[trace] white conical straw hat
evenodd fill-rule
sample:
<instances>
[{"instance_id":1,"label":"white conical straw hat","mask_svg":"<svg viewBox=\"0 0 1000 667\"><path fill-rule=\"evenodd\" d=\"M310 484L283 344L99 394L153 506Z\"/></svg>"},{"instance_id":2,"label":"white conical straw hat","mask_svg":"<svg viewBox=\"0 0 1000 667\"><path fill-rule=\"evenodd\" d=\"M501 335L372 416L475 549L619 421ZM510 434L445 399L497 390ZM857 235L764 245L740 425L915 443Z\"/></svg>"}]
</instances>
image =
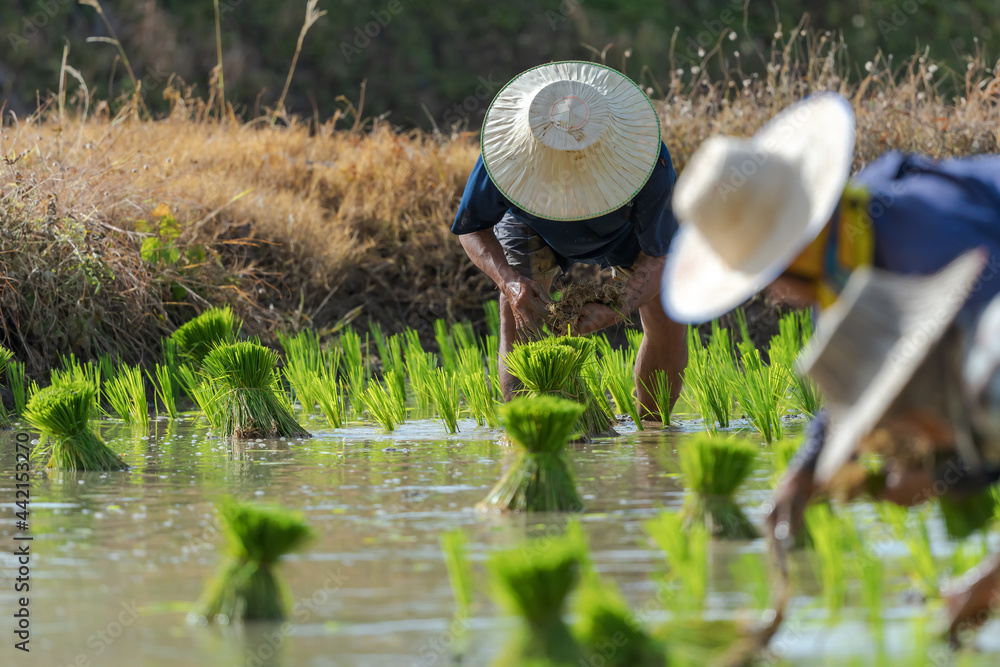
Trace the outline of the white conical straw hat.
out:
<instances>
[{"instance_id":1,"label":"white conical straw hat","mask_svg":"<svg viewBox=\"0 0 1000 667\"><path fill-rule=\"evenodd\" d=\"M818 482L825 482L850 458L859 443L879 422L949 327L966 300L985 264L986 252L972 249L938 272L928 276L901 275L870 268L853 271L838 301L822 314L815 334L797 364L799 371L810 374L824 394L831 424L815 475Z\"/></svg>"},{"instance_id":2,"label":"white conical straw hat","mask_svg":"<svg viewBox=\"0 0 1000 667\"><path fill-rule=\"evenodd\" d=\"M751 139L717 136L704 141L678 178L673 197L673 208L682 224L670 247L661 293L666 311L678 322L701 322L721 316L772 282L821 231L836 208L849 176L855 137L853 110L847 100L833 92L813 95L783 110Z\"/></svg>"},{"instance_id":3,"label":"white conical straw hat","mask_svg":"<svg viewBox=\"0 0 1000 667\"><path fill-rule=\"evenodd\" d=\"M581 61L566 61L537 66L518 75L497 94L485 115L481 143L483 162L494 184L512 204L537 217L555 220L583 220L611 212L627 204L646 183L660 154L660 125L650 100L633 81L609 67Z\"/></svg>"}]
</instances>

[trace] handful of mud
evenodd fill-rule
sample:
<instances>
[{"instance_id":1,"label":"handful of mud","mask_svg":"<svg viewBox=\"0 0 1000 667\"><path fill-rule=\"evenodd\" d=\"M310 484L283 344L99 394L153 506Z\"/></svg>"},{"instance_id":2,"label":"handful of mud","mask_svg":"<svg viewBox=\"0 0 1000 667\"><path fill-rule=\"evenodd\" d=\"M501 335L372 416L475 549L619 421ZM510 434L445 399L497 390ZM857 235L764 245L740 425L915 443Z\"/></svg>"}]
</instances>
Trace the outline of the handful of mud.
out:
<instances>
[{"instance_id":1,"label":"handful of mud","mask_svg":"<svg viewBox=\"0 0 1000 667\"><path fill-rule=\"evenodd\" d=\"M588 303L600 303L620 313L625 317L629 314L623 312L627 305L623 282L615 280L609 282L599 283L592 281L574 281L565 286L561 291L560 299L547 307L549 311L548 327L556 335L561 336L566 335L575 328L580 318L582 307Z\"/></svg>"}]
</instances>

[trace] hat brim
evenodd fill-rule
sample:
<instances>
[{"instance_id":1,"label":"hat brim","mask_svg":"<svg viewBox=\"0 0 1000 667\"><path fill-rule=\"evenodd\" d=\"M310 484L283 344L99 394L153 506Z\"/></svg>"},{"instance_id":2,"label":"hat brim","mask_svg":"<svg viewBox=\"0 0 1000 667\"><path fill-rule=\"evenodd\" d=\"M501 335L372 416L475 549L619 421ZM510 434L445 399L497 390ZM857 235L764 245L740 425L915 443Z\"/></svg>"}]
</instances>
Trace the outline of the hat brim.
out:
<instances>
[{"instance_id":1,"label":"hat brim","mask_svg":"<svg viewBox=\"0 0 1000 667\"><path fill-rule=\"evenodd\" d=\"M658 115L650 100L636 83L616 70L601 64L581 61L563 61L537 66L519 74L498 92L487 110L481 134L481 152L484 165L492 181L506 199L525 212L543 219L569 221L590 219L618 210L630 202L646 184L660 156L662 141ZM564 83L598 95L606 106L601 119L604 130L594 141L577 150L562 150L545 145L533 134L528 111L532 101L543 88L554 83Z\"/></svg>"},{"instance_id":2,"label":"hat brim","mask_svg":"<svg viewBox=\"0 0 1000 667\"><path fill-rule=\"evenodd\" d=\"M854 272L837 302L822 315L815 334L797 364L799 370L809 374L826 397L830 420L827 438L815 471L815 480L825 483L851 458L861 440L877 426L951 325L985 265L987 253L977 249L966 253L938 272L928 276L899 275L874 269L861 269Z\"/></svg>"},{"instance_id":3,"label":"hat brim","mask_svg":"<svg viewBox=\"0 0 1000 667\"><path fill-rule=\"evenodd\" d=\"M841 95L824 93L811 96L781 112L751 139L764 154L774 154L798 163L803 180L808 187L809 210L797 234L768 240L742 267L733 267L725 262L695 225L683 220L671 246L664 271L661 294L666 312L674 321L696 323L713 319L735 308L776 279L817 236L826 225L837 206L849 176L855 141L854 113L849 103Z\"/></svg>"}]
</instances>

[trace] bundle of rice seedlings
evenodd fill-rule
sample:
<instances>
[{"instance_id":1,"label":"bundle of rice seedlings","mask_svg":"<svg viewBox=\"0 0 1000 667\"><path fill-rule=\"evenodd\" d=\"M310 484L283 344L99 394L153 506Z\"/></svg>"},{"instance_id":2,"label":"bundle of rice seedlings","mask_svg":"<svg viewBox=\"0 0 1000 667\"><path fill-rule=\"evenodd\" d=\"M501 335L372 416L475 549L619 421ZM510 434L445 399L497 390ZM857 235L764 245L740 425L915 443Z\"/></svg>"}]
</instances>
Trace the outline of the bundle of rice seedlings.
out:
<instances>
[{"instance_id":1,"label":"bundle of rice seedlings","mask_svg":"<svg viewBox=\"0 0 1000 667\"><path fill-rule=\"evenodd\" d=\"M708 552L709 534L703 523L690 524L678 513L663 512L655 518L645 522L644 529L666 556L668 568L666 583L667 589L667 597L675 611L695 612L703 608L707 593L708 571Z\"/></svg>"},{"instance_id":2,"label":"bundle of rice seedlings","mask_svg":"<svg viewBox=\"0 0 1000 667\"><path fill-rule=\"evenodd\" d=\"M618 413L628 415L636 425L638 430L643 430L636 399L634 374L635 354L624 350L611 350L599 359L599 365L601 373L602 387L610 391Z\"/></svg>"},{"instance_id":3,"label":"bundle of rice seedlings","mask_svg":"<svg viewBox=\"0 0 1000 667\"><path fill-rule=\"evenodd\" d=\"M282 508L258 506L227 501L220 507L223 529L227 542L229 559L209 586L200 605L200 613L210 621L225 623L245 621L279 621L285 618L290 598L286 587L276 574L275 567L281 557L300 548L314 535L302 516Z\"/></svg>"},{"instance_id":4,"label":"bundle of rice seedlings","mask_svg":"<svg viewBox=\"0 0 1000 667\"><path fill-rule=\"evenodd\" d=\"M335 377L331 376L313 378L310 392L315 396L321 412L332 428L341 428L346 418L346 403L341 385Z\"/></svg>"},{"instance_id":5,"label":"bundle of rice seedlings","mask_svg":"<svg viewBox=\"0 0 1000 667\"><path fill-rule=\"evenodd\" d=\"M93 384L85 381L67 381L60 385L47 387L34 393L26 406L24 417L30 424L41 432L45 445L37 451L40 456L49 455L47 467L64 470L122 470L128 467L90 428L89 422L93 413L95 400Z\"/></svg>"},{"instance_id":6,"label":"bundle of rice seedlings","mask_svg":"<svg viewBox=\"0 0 1000 667\"><path fill-rule=\"evenodd\" d=\"M197 372L188 364L180 364L177 369L177 375L184 390L196 404L211 425L218 424L221 420L217 412L218 406L213 400L216 391L209 378Z\"/></svg>"},{"instance_id":7,"label":"bundle of rice seedlings","mask_svg":"<svg viewBox=\"0 0 1000 667\"><path fill-rule=\"evenodd\" d=\"M374 420L387 432L394 431L399 424L405 421L405 407L391 391L390 382L381 383L378 378L372 378L363 393L361 399L365 407Z\"/></svg>"},{"instance_id":8,"label":"bundle of rice seedlings","mask_svg":"<svg viewBox=\"0 0 1000 667\"><path fill-rule=\"evenodd\" d=\"M23 416L26 407L28 396L27 388L26 367L24 362L13 360L8 360L6 369L7 384L13 396L14 406L14 414L17 416Z\"/></svg>"},{"instance_id":9,"label":"bundle of rice seedlings","mask_svg":"<svg viewBox=\"0 0 1000 667\"><path fill-rule=\"evenodd\" d=\"M595 395L595 391L585 378L585 366L594 363L596 342L591 338L571 337L554 338L550 337L514 346L504 359L507 370L522 383L526 392L533 396L551 395L575 401L586 407L581 423L583 436L594 437L608 431L612 423L612 415L605 410L606 403L599 400Z\"/></svg>"},{"instance_id":10,"label":"bundle of rice seedlings","mask_svg":"<svg viewBox=\"0 0 1000 667\"><path fill-rule=\"evenodd\" d=\"M648 635L616 587L602 582L595 576L588 576L577 597L574 611L577 621L574 626L574 633L583 648L585 665L601 664L607 667L667 667L666 647Z\"/></svg>"},{"instance_id":11,"label":"bundle of rice seedlings","mask_svg":"<svg viewBox=\"0 0 1000 667\"><path fill-rule=\"evenodd\" d=\"M665 370L657 370L650 374L649 382L642 380L644 386L646 390L654 400L659 418L663 426L669 426L671 417L671 388L669 378Z\"/></svg>"},{"instance_id":12,"label":"bundle of rice seedlings","mask_svg":"<svg viewBox=\"0 0 1000 667\"><path fill-rule=\"evenodd\" d=\"M137 366L122 365L116 375L104 382L104 392L107 399L114 412L124 423L143 425L148 424L149 417L143 373Z\"/></svg>"},{"instance_id":13,"label":"bundle of rice seedlings","mask_svg":"<svg viewBox=\"0 0 1000 667\"><path fill-rule=\"evenodd\" d=\"M745 350L741 358L743 368L738 381L734 383L735 392L741 408L767 444L781 438L782 428L780 408L789 383L789 370L781 365L764 365L759 352L754 347Z\"/></svg>"},{"instance_id":14,"label":"bundle of rice seedlings","mask_svg":"<svg viewBox=\"0 0 1000 667\"><path fill-rule=\"evenodd\" d=\"M182 354L196 366L200 366L205 357L215 346L234 342L242 325L229 306L221 308L213 307L203 312L175 330L171 336Z\"/></svg>"},{"instance_id":15,"label":"bundle of rice seedlings","mask_svg":"<svg viewBox=\"0 0 1000 667\"><path fill-rule=\"evenodd\" d=\"M312 384L314 379L325 373L325 360L317 333L310 329L305 329L293 336L287 336L279 333L279 340L285 353L285 361L283 373L303 411L307 414L312 413L317 401L312 391Z\"/></svg>"},{"instance_id":16,"label":"bundle of rice seedlings","mask_svg":"<svg viewBox=\"0 0 1000 667\"><path fill-rule=\"evenodd\" d=\"M630 352L633 356L637 355L644 337L644 332L637 329L629 328L625 330L626 338Z\"/></svg>"},{"instance_id":17,"label":"bundle of rice seedlings","mask_svg":"<svg viewBox=\"0 0 1000 667\"><path fill-rule=\"evenodd\" d=\"M741 539L752 539L758 537L758 532L735 501L734 494L751 472L758 453L758 448L744 441L726 438L700 436L689 439L678 448L679 464L686 481L689 492L685 499L683 515L690 524L704 524L712 534L722 538Z\"/></svg>"},{"instance_id":18,"label":"bundle of rice seedlings","mask_svg":"<svg viewBox=\"0 0 1000 667\"><path fill-rule=\"evenodd\" d=\"M444 368L436 368L433 372L429 373L426 379L426 387L436 411L445 424L448 433L455 433L459 430L457 424L460 401L458 386L455 373Z\"/></svg>"},{"instance_id":19,"label":"bundle of rice seedlings","mask_svg":"<svg viewBox=\"0 0 1000 667\"><path fill-rule=\"evenodd\" d=\"M500 407L500 420L510 437L518 446L515 460L497 484L479 505L479 509L489 509L521 511L580 511L582 507L573 476L563 453L563 448L571 436L584 409L579 403L547 395L533 397L519 397Z\"/></svg>"},{"instance_id":20,"label":"bundle of rice seedlings","mask_svg":"<svg viewBox=\"0 0 1000 667\"><path fill-rule=\"evenodd\" d=\"M504 608L522 621L513 638L505 643L504 651L493 664L497 666L520 667L524 665L577 666L584 657L584 653L562 618L565 602L580 578L580 571L586 555L584 545L572 536L528 544L519 549L497 553L489 560L488 565L496 596Z\"/></svg>"},{"instance_id":21,"label":"bundle of rice seedlings","mask_svg":"<svg viewBox=\"0 0 1000 667\"><path fill-rule=\"evenodd\" d=\"M567 335L572 333L577 326L583 306L589 303L596 303L604 305L619 313L624 320L629 313L623 312L627 305L627 298L624 291L624 283L620 281L612 281L601 283L584 280L578 280L565 285L561 290L556 301L549 305L548 327L557 335Z\"/></svg>"},{"instance_id":22,"label":"bundle of rice seedlings","mask_svg":"<svg viewBox=\"0 0 1000 667\"><path fill-rule=\"evenodd\" d=\"M203 372L210 382L213 392L206 415L224 437L247 438L274 437L300 437L310 435L297 422L283 399L278 394L280 383L277 374L277 352L252 341L244 341L215 347L203 360Z\"/></svg>"},{"instance_id":23,"label":"bundle of rice seedlings","mask_svg":"<svg viewBox=\"0 0 1000 667\"><path fill-rule=\"evenodd\" d=\"M690 394L696 408L700 413L709 432L714 432L717 427L728 428L733 404L730 369L731 363L729 359L723 360L719 358L722 348L721 344L716 345L711 354L708 347L702 345L699 332L696 328L689 326L687 331L688 363L684 375L685 387Z\"/></svg>"},{"instance_id":24,"label":"bundle of rice seedlings","mask_svg":"<svg viewBox=\"0 0 1000 667\"><path fill-rule=\"evenodd\" d=\"M60 386L79 381L85 382L93 386L94 405L95 409L99 409L102 392L102 377L109 378L114 376L114 367L106 372L104 366L91 362L81 363L76 360L75 355L71 354L61 358L62 369L53 368L50 372L50 386Z\"/></svg>"},{"instance_id":25,"label":"bundle of rice seedlings","mask_svg":"<svg viewBox=\"0 0 1000 667\"><path fill-rule=\"evenodd\" d=\"M813 333L812 315L810 310L801 310L788 313L779 320L779 333L770 340L768 351L768 356L771 364L785 368L792 381L792 390L788 402L792 410L812 416L816 415L824 402L817 384L807 375L799 374L795 369L795 360L811 337Z\"/></svg>"}]
</instances>

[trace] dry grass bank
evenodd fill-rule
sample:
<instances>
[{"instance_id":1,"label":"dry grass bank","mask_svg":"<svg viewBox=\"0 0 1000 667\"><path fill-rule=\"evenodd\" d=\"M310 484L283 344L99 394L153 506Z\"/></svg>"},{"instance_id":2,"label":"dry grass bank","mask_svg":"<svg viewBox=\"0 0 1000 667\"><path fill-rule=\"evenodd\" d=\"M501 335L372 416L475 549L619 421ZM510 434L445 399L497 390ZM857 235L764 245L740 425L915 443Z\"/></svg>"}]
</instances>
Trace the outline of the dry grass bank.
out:
<instances>
[{"instance_id":1,"label":"dry grass bank","mask_svg":"<svg viewBox=\"0 0 1000 667\"><path fill-rule=\"evenodd\" d=\"M110 118L106 112L60 116L51 106L28 119L6 119L0 135L0 276L0 340L39 373L61 352L85 357L115 351L132 362L156 354L159 338L208 304L231 302L247 320L249 330L262 335L307 324L323 328L355 316L380 320L391 331L407 325L426 331L436 317L479 319L482 299L496 292L471 264L447 229L479 147L474 136L398 133L384 123L356 123L355 129L338 129L343 120L320 123L293 120L286 125L209 118L204 103L174 94L174 112L163 120L140 120L131 109ZM846 82L843 47L819 35L793 35L772 54L768 78L742 77L738 67L720 80L673 71L658 97L665 138L679 170L703 139L714 133L749 135L790 102L816 90L839 90L853 101L858 117L857 167L892 147L943 156L997 151L1000 129L1000 86L995 71L973 57L966 72L950 73L919 57L889 71L889 63L875 62L859 84ZM951 100L938 92L950 81L965 93ZM167 209L179 226L161 225Z\"/></svg>"}]
</instances>

